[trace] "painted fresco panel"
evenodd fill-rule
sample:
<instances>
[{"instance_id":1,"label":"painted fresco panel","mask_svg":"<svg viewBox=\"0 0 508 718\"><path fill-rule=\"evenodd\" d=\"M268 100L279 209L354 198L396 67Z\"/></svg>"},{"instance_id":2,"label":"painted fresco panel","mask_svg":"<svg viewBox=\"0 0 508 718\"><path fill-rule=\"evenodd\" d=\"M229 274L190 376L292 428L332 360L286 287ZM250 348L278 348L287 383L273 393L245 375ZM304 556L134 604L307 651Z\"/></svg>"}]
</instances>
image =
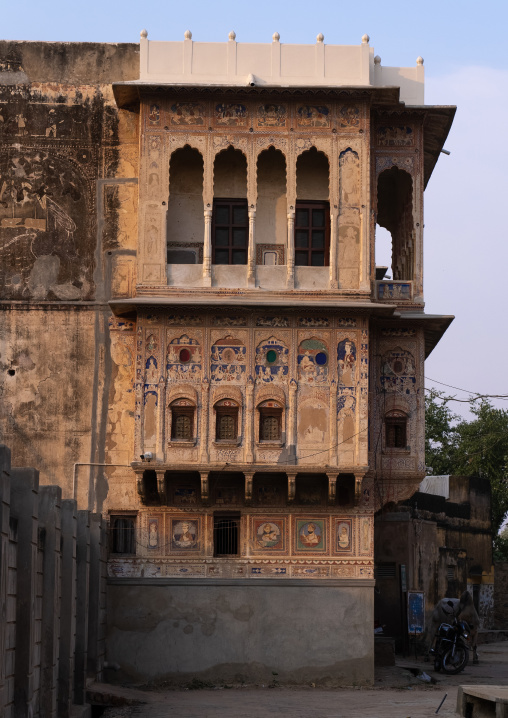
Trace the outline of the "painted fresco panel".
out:
<instances>
[{"instance_id":1,"label":"painted fresco panel","mask_svg":"<svg viewBox=\"0 0 508 718\"><path fill-rule=\"evenodd\" d=\"M332 539L333 543L332 548L333 553L337 555L352 555L354 551L353 519L349 518L340 518L335 517L333 521L333 526Z\"/></svg>"},{"instance_id":2,"label":"painted fresco panel","mask_svg":"<svg viewBox=\"0 0 508 718\"><path fill-rule=\"evenodd\" d=\"M169 540L171 553L184 553L199 552L201 549L202 539L201 534L201 520L196 517L184 517L172 518L170 522L170 538Z\"/></svg>"},{"instance_id":3,"label":"painted fresco panel","mask_svg":"<svg viewBox=\"0 0 508 718\"><path fill-rule=\"evenodd\" d=\"M325 553L327 549L327 536L326 538L327 522L325 518L318 519L305 518L301 519L297 519L295 523L295 553Z\"/></svg>"},{"instance_id":4,"label":"painted fresco panel","mask_svg":"<svg viewBox=\"0 0 508 718\"><path fill-rule=\"evenodd\" d=\"M279 553L286 553L287 549L287 521L286 517L276 516L254 516L251 521L251 549L252 553L274 554Z\"/></svg>"}]
</instances>

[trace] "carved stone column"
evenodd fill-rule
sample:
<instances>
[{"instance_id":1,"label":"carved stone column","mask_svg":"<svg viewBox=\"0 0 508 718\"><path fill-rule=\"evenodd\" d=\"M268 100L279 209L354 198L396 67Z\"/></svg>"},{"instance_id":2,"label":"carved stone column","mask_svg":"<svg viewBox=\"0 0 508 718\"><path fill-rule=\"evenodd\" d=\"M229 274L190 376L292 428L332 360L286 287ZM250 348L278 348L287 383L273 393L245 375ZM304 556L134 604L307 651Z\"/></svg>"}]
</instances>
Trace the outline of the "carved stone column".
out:
<instances>
[{"instance_id":1,"label":"carved stone column","mask_svg":"<svg viewBox=\"0 0 508 718\"><path fill-rule=\"evenodd\" d=\"M361 499L362 491L362 483L364 475L365 474L355 474L355 505L359 505Z\"/></svg>"},{"instance_id":2,"label":"carved stone column","mask_svg":"<svg viewBox=\"0 0 508 718\"><path fill-rule=\"evenodd\" d=\"M160 501L162 505L167 505L167 499L165 481L165 470L156 470L157 482L157 489Z\"/></svg>"},{"instance_id":3,"label":"carved stone column","mask_svg":"<svg viewBox=\"0 0 508 718\"><path fill-rule=\"evenodd\" d=\"M202 383L201 392L201 425L200 448L200 462L205 463L209 461L209 456L208 445L209 439L208 435L209 415L209 395L210 383L206 378Z\"/></svg>"},{"instance_id":4,"label":"carved stone column","mask_svg":"<svg viewBox=\"0 0 508 718\"><path fill-rule=\"evenodd\" d=\"M253 463L254 459L253 453L254 431L254 411L253 404L254 382L252 376L249 376L246 387L245 426L245 463Z\"/></svg>"},{"instance_id":5,"label":"carved stone column","mask_svg":"<svg viewBox=\"0 0 508 718\"><path fill-rule=\"evenodd\" d=\"M339 475L336 473L327 473L328 481L328 504L335 504L336 500L337 484Z\"/></svg>"},{"instance_id":6,"label":"carved stone column","mask_svg":"<svg viewBox=\"0 0 508 718\"><path fill-rule=\"evenodd\" d=\"M200 472L201 482L201 498L203 502L208 502L209 496L209 472L207 471Z\"/></svg>"},{"instance_id":7,"label":"carved stone column","mask_svg":"<svg viewBox=\"0 0 508 718\"><path fill-rule=\"evenodd\" d=\"M203 257L203 286L211 286L212 280L211 272L212 260L212 210L209 204L204 210L204 234Z\"/></svg>"},{"instance_id":8,"label":"carved stone column","mask_svg":"<svg viewBox=\"0 0 508 718\"><path fill-rule=\"evenodd\" d=\"M289 404L287 430L287 443L290 454L289 458L293 457L295 464L297 463L296 442L297 431L296 430L297 408L297 383L293 378L289 385Z\"/></svg>"},{"instance_id":9,"label":"carved stone column","mask_svg":"<svg viewBox=\"0 0 508 718\"><path fill-rule=\"evenodd\" d=\"M248 211L249 225L248 250L248 266L247 283L249 287L255 287L256 267L256 257L255 234L255 223L256 209L252 204Z\"/></svg>"},{"instance_id":10,"label":"carved stone column","mask_svg":"<svg viewBox=\"0 0 508 718\"><path fill-rule=\"evenodd\" d=\"M294 502L296 489L296 473L287 473L288 483L288 502L290 503Z\"/></svg>"},{"instance_id":11,"label":"carved stone column","mask_svg":"<svg viewBox=\"0 0 508 718\"><path fill-rule=\"evenodd\" d=\"M329 465L334 466L338 464L337 458L338 456L338 436L337 413L337 383L334 378L331 382L330 391L330 442L329 461Z\"/></svg>"},{"instance_id":12,"label":"carved stone column","mask_svg":"<svg viewBox=\"0 0 508 718\"><path fill-rule=\"evenodd\" d=\"M295 256L294 245L295 223L295 212L293 208L287 213L287 256L286 260L287 266L287 288L290 289L294 288L295 274Z\"/></svg>"},{"instance_id":13,"label":"carved stone column","mask_svg":"<svg viewBox=\"0 0 508 718\"><path fill-rule=\"evenodd\" d=\"M329 270L329 289L338 289L338 240L337 231L338 223L337 210L335 209L330 212L330 252L329 263L330 261Z\"/></svg>"},{"instance_id":14,"label":"carved stone column","mask_svg":"<svg viewBox=\"0 0 508 718\"><path fill-rule=\"evenodd\" d=\"M245 503L251 503L252 499L253 484L253 480L254 472L244 472L245 482Z\"/></svg>"}]
</instances>

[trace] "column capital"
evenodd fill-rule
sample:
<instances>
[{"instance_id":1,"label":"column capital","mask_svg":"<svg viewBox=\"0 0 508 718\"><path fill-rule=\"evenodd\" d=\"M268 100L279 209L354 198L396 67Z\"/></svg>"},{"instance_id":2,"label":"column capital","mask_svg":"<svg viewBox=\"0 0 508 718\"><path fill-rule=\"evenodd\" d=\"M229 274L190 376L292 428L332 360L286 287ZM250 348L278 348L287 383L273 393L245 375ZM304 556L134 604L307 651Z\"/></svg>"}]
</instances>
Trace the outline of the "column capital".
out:
<instances>
[{"instance_id":1,"label":"column capital","mask_svg":"<svg viewBox=\"0 0 508 718\"><path fill-rule=\"evenodd\" d=\"M209 475L209 471L202 471L198 473L200 473L201 481L201 497L203 501L208 501L209 495L209 481L208 479Z\"/></svg>"}]
</instances>

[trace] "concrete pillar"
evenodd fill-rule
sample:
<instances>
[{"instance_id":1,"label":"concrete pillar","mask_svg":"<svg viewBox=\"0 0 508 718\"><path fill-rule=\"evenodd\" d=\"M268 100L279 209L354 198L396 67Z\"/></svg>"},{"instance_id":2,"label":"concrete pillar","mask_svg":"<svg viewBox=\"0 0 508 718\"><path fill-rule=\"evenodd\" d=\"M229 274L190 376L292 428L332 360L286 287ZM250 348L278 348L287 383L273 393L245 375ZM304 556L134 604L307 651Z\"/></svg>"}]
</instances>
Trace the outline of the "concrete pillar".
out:
<instances>
[{"instance_id":1,"label":"concrete pillar","mask_svg":"<svg viewBox=\"0 0 508 718\"><path fill-rule=\"evenodd\" d=\"M62 572L61 595L60 630L60 651L58 682L58 716L66 718L70 715L73 696L73 682L76 623L76 555L77 520L77 505L75 499L62 500L61 530L62 534Z\"/></svg>"},{"instance_id":2,"label":"concrete pillar","mask_svg":"<svg viewBox=\"0 0 508 718\"><path fill-rule=\"evenodd\" d=\"M59 657L60 605L61 557L60 549L61 531L61 514L62 492L60 487L54 486L45 486L40 488L39 495L39 526L45 533L45 542L43 564L43 593L41 643L41 673L40 710L41 718L57 718L58 664Z\"/></svg>"},{"instance_id":3,"label":"concrete pillar","mask_svg":"<svg viewBox=\"0 0 508 718\"><path fill-rule=\"evenodd\" d=\"M14 709L16 718L35 715L35 709L38 701L39 679L39 670L35 671L35 610L36 586L39 472L28 467L11 469L11 514L17 521L18 552L17 563L16 641L15 671L14 678ZM40 664L37 659L38 669Z\"/></svg>"},{"instance_id":4,"label":"concrete pillar","mask_svg":"<svg viewBox=\"0 0 508 718\"><path fill-rule=\"evenodd\" d=\"M101 597L105 587L105 562L107 558L106 543L106 533L105 524L100 514L92 514L90 518L90 560L89 583L88 624L87 676L94 680L102 680L104 653L102 623L102 610Z\"/></svg>"},{"instance_id":5,"label":"concrete pillar","mask_svg":"<svg viewBox=\"0 0 508 718\"><path fill-rule=\"evenodd\" d=\"M10 512L10 475L11 455L8 446L0 444L0 715L5 715L4 711L6 704L5 674L6 642L8 567L9 526Z\"/></svg>"},{"instance_id":6,"label":"concrete pillar","mask_svg":"<svg viewBox=\"0 0 508 718\"><path fill-rule=\"evenodd\" d=\"M80 510L77 514L76 568L76 636L74 660L74 703L78 705L84 705L86 696L87 658L88 637L89 593L90 547L90 511Z\"/></svg>"}]
</instances>

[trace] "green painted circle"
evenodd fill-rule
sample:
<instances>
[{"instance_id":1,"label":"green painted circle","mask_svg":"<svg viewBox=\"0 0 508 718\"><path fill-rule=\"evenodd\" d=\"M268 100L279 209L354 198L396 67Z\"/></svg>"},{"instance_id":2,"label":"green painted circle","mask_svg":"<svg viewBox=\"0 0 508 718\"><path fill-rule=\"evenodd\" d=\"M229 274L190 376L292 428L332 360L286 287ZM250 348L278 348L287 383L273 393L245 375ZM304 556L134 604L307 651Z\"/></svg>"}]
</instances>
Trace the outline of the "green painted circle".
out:
<instances>
[{"instance_id":1,"label":"green painted circle","mask_svg":"<svg viewBox=\"0 0 508 718\"><path fill-rule=\"evenodd\" d=\"M271 349L267 352L266 357L266 359L269 364L273 364L277 359L277 353L275 350Z\"/></svg>"}]
</instances>

